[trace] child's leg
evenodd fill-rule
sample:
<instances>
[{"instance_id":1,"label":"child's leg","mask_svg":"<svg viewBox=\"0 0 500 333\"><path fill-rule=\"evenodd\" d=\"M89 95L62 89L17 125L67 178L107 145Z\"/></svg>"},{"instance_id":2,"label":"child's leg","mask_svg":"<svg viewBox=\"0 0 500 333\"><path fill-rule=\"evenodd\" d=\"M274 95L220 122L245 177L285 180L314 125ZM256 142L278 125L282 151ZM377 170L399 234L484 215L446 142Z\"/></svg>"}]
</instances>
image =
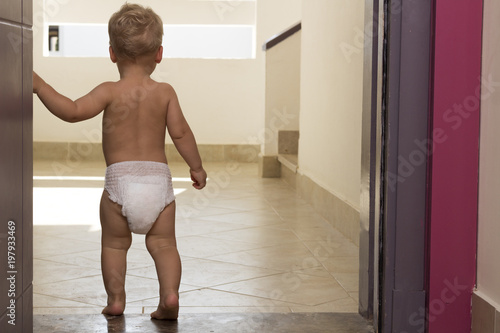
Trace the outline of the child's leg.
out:
<instances>
[{"instance_id":1,"label":"child's leg","mask_svg":"<svg viewBox=\"0 0 500 333\"><path fill-rule=\"evenodd\" d=\"M102 240L101 265L104 284L108 296L107 305L101 313L111 315L122 315L125 308L125 292L126 256L132 240L131 234L126 219L122 216L120 206L110 200L108 192L104 191L101 200L100 211L100 215L102 230Z\"/></svg>"},{"instance_id":2,"label":"child's leg","mask_svg":"<svg viewBox=\"0 0 500 333\"><path fill-rule=\"evenodd\" d=\"M147 248L155 262L160 288L160 301L157 310L151 314L151 317L157 319L167 319L174 320L178 318L179 304L179 290L181 275L181 263L179 254L176 247L175 228L175 200L164 209L151 229L146 236L146 244Z\"/></svg>"}]
</instances>

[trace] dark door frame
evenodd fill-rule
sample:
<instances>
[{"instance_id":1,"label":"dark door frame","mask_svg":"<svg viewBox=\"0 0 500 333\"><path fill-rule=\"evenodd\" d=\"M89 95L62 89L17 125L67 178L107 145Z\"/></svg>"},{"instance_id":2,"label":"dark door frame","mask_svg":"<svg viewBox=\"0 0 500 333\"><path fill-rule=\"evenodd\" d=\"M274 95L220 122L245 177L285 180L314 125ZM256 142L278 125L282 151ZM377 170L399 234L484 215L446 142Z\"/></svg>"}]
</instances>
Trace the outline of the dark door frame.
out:
<instances>
[{"instance_id":1,"label":"dark door frame","mask_svg":"<svg viewBox=\"0 0 500 333\"><path fill-rule=\"evenodd\" d=\"M32 87L32 66L33 62L32 41L32 0L1 0L0 5L0 155L0 301L0 331L8 333L28 333L33 331L33 221L32 207L33 177L32 144L33 140Z\"/></svg>"},{"instance_id":2,"label":"dark door frame","mask_svg":"<svg viewBox=\"0 0 500 333\"><path fill-rule=\"evenodd\" d=\"M431 59L430 55L432 28L431 22L432 0L387 1L386 11L388 27L387 31L386 76L385 98L386 116L385 154L386 163L384 188L383 249L381 257L383 268L381 273L383 301L381 305L381 332L422 332L425 328L426 293L425 289L427 170L427 156L429 151L428 130L429 90Z\"/></svg>"},{"instance_id":3,"label":"dark door frame","mask_svg":"<svg viewBox=\"0 0 500 333\"><path fill-rule=\"evenodd\" d=\"M375 328L380 332L418 332L425 329L426 294L425 290L427 161L428 145L428 124L432 0L366 0L365 36L368 40L364 45L370 50L365 51L363 125L360 266L360 313L369 318L373 316Z\"/></svg>"}]
</instances>

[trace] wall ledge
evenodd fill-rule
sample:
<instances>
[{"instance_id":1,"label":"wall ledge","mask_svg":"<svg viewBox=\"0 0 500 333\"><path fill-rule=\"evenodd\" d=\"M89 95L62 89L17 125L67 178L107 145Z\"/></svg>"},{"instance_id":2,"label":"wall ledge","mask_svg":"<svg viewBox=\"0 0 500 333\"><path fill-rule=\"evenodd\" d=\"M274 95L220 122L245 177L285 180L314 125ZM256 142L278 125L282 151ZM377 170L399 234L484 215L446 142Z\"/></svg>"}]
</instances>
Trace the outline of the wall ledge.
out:
<instances>
[{"instance_id":1,"label":"wall ledge","mask_svg":"<svg viewBox=\"0 0 500 333\"><path fill-rule=\"evenodd\" d=\"M82 161L104 161L101 143L79 142L33 142L33 156L34 160ZM198 147L203 162L228 162L257 163L261 148L260 145L214 144L199 144ZM173 144L165 144L165 150L168 162L182 162L183 160Z\"/></svg>"},{"instance_id":2,"label":"wall ledge","mask_svg":"<svg viewBox=\"0 0 500 333\"><path fill-rule=\"evenodd\" d=\"M287 167L289 169L294 173L297 173L298 167L298 155L294 154L279 154L278 156L278 160L282 165Z\"/></svg>"}]
</instances>

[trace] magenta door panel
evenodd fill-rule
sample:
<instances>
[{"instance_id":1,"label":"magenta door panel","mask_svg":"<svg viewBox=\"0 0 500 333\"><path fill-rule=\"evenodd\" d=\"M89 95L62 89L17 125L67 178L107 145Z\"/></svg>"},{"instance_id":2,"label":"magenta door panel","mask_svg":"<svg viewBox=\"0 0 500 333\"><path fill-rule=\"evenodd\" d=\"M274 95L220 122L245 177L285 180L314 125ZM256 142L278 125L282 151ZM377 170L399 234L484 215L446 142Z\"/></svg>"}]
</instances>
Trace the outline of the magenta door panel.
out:
<instances>
[{"instance_id":1,"label":"magenta door panel","mask_svg":"<svg viewBox=\"0 0 500 333\"><path fill-rule=\"evenodd\" d=\"M470 332L471 322L471 294L475 283L477 214L479 121L481 58L482 0L435 0L434 20L435 28L432 81L431 90L431 130L434 147L431 157L428 205L428 314L428 333L455 332Z\"/></svg>"}]
</instances>

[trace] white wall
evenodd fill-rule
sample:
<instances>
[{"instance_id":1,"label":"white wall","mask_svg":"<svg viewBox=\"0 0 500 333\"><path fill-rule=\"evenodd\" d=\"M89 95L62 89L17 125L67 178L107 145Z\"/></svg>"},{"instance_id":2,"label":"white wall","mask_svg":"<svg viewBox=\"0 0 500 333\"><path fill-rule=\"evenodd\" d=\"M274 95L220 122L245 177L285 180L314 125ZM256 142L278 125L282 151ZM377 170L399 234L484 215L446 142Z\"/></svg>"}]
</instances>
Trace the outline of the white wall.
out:
<instances>
[{"instance_id":1,"label":"white wall","mask_svg":"<svg viewBox=\"0 0 500 333\"><path fill-rule=\"evenodd\" d=\"M500 128L500 81L500 64L498 60L500 56L500 22L498 18L500 14L500 2L493 0L486 0L484 4L483 53L482 75L484 82L495 82L495 85L482 86L481 117L480 160L479 195L478 232L478 243L477 288L481 295L495 305L497 310L500 310L500 261L498 257L500 250L500 179L499 175L500 165L500 152L498 148L498 128Z\"/></svg>"},{"instance_id":2,"label":"white wall","mask_svg":"<svg viewBox=\"0 0 500 333\"><path fill-rule=\"evenodd\" d=\"M165 24L194 23L218 24L249 23L251 10L256 10L257 14L256 49L256 59L244 60L166 59L157 67L154 77L172 84L177 91L185 114L200 144L256 144L252 140L264 126L264 98L265 62L261 46L269 37L300 20L301 12L300 0L258 0L256 8L251 2L169 0L171 1L149 0L139 2L151 6L162 18ZM109 17L125 2L117 0L102 1L92 0L45 0L46 8L43 7L44 0L34 0L34 69L54 87L71 98L77 98L89 91L100 82L118 80L119 76L115 66L109 59L99 58L51 58L43 57L43 18L51 22L107 23ZM76 124L67 124L52 116L36 98L34 108L34 141L73 142L100 141L99 133L101 117Z\"/></svg>"},{"instance_id":3,"label":"white wall","mask_svg":"<svg viewBox=\"0 0 500 333\"><path fill-rule=\"evenodd\" d=\"M265 98L266 116L265 114L266 129L264 134L265 140L265 144L263 154L269 156L274 156L278 155L278 133L283 130L294 131L299 131L300 103L300 65L301 43L301 31L298 32L276 45L266 51L266 75ZM286 114L286 118L281 117L282 114Z\"/></svg>"},{"instance_id":4,"label":"white wall","mask_svg":"<svg viewBox=\"0 0 500 333\"><path fill-rule=\"evenodd\" d=\"M361 149L362 85L363 75L363 49L359 42L359 31L364 31L364 0L315 0L303 2L301 72L300 139L299 144L299 171L327 190L359 210L360 187Z\"/></svg>"}]
</instances>

